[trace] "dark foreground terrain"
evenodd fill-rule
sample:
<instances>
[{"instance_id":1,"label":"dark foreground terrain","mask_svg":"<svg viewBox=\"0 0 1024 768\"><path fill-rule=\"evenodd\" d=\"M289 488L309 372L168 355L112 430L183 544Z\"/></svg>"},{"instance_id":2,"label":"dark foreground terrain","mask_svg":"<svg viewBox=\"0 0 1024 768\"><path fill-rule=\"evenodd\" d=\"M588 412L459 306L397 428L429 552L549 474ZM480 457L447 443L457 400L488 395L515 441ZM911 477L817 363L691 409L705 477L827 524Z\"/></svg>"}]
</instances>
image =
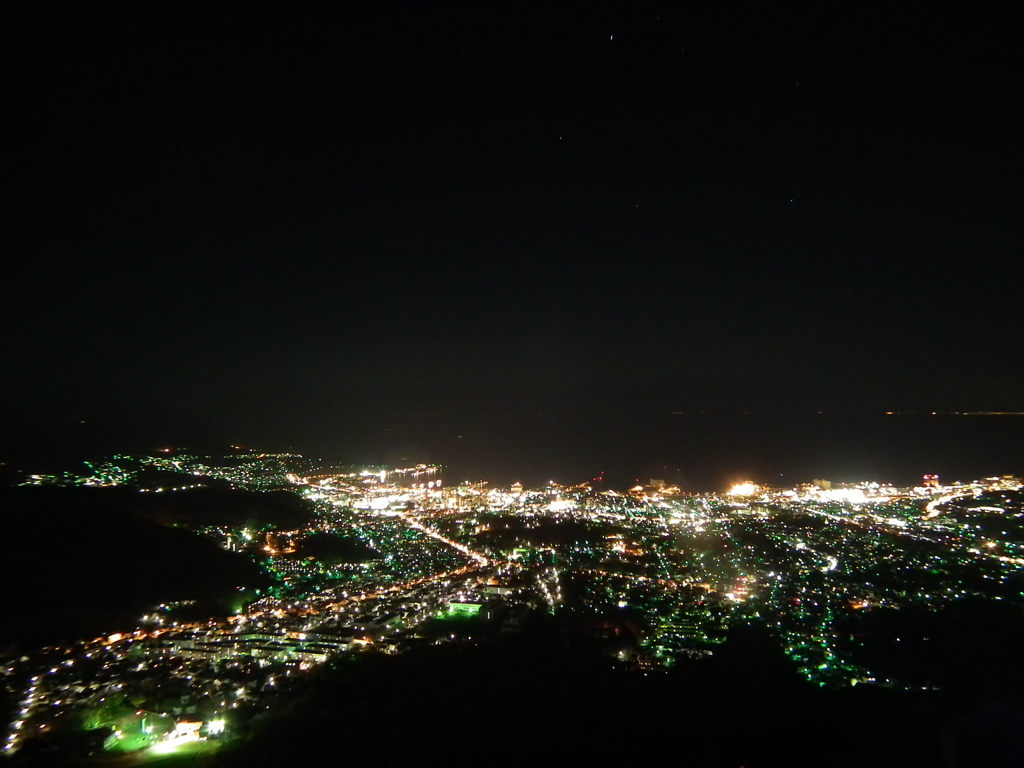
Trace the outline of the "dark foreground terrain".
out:
<instances>
[{"instance_id":1,"label":"dark foreground terrain","mask_svg":"<svg viewBox=\"0 0 1024 768\"><path fill-rule=\"evenodd\" d=\"M162 602L197 601L186 620L231 612L241 587L250 589L264 587L269 582L264 571L249 557L225 550L189 530L161 523L173 513L195 517L202 511L213 525L220 515L238 516L231 502L222 513L205 498L190 506L182 497L172 502L126 490L81 488L9 488L0 490L0 509L5 533L0 568L0 643L9 649L81 639L137 627L141 615Z\"/></svg>"},{"instance_id":2,"label":"dark foreground terrain","mask_svg":"<svg viewBox=\"0 0 1024 768\"><path fill-rule=\"evenodd\" d=\"M627 765L640 761L685 766L848 765L852 766L1011 765L1024 712L1013 697L986 694L964 695L860 689L829 691L806 685L757 633L742 633L712 659L682 664L667 674L614 667L584 644L567 637L505 638L473 647L441 646L397 658L371 658L323 672L307 689L264 721L255 721L253 739L235 752L225 752L220 758L227 766L370 763L395 766L483 764L497 766Z\"/></svg>"}]
</instances>

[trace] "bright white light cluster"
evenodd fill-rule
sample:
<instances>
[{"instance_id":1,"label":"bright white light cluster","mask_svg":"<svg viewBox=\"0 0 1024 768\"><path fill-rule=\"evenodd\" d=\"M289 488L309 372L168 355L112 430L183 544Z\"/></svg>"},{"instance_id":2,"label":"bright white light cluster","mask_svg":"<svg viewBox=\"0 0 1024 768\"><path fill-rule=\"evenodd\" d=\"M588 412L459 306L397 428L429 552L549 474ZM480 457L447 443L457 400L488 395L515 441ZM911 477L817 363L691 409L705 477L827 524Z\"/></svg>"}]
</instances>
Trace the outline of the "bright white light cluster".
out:
<instances>
[{"instance_id":1,"label":"bright white light cluster","mask_svg":"<svg viewBox=\"0 0 1024 768\"><path fill-rule=\"evenodd\" d=\"M732 486L727 495L739 497L751 497L758 493L760 489L758 485L750 482L742 482Z\"/></svg>"}]
</instances>

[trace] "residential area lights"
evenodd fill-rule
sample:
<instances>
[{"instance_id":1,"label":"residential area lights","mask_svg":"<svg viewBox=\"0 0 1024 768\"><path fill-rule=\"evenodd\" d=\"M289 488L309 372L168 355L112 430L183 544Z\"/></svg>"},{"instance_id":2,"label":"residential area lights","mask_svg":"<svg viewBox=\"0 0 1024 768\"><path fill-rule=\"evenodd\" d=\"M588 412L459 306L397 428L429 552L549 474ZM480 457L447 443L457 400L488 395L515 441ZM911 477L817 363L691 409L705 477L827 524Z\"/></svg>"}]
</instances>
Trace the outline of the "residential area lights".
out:
<instances>
[{"instance_id":1,"label":"residential area lights","mask_svg":"<svg viewBox=\"0 0 1024 768\"><path fill-rule=\"evenodd\" d=\"M144 494L177 487L181 493L204 493L203 484L216 479L248 491L296 493L315 511L300 527L209 525L195 530L238 554L252 556L266 571L273 586L247 596L236 615L218 621L192 622L177 619L186 601L152 607L139 627L111 627L111 634L17 659L4 669L8 685L20 691L3 748L11 754L73 713L87 723L112 729L107 750L167 752L232 736L243 713L266 707L301 680L307 671L340 655L374 652L396 654L425 643L450 643L480 632L515 633L540 617L597 616L620 627L609 657L648 670L714 654L737 624L758 624L769 631L802 674L817 685L915 687L866 666L847 626L848 618L879 609L941 608L963 599L1008 600L1024 607L1024 594L1012 591L1024 569L1024 487L1017 477L992 477L964 483L896 487L877 483L842 485L821 480L781 489L742 481L721 494L690 494L656 483L619 492L581 485L493 488L484 483L446 484L440 467L345 468L291 454L200 456L173 451L152 456L119 456L90 465L90 475L33 476L30 485L126 486ZM117 704L128 699L139 704L129 711ZM325 540L341 554L325 556Z\"/></svg>"}]
</instances>

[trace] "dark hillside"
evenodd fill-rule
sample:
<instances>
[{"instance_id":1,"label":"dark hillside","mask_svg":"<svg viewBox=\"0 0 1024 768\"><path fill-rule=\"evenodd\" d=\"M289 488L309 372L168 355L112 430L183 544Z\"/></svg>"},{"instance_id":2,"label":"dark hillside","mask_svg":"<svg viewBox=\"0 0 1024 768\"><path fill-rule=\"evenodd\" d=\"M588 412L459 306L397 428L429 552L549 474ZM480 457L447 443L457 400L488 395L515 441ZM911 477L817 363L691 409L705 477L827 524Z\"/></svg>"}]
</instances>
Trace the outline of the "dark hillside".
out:
<instances>
[{"instance_id":1,"label":"dark hillside","mask_svg":"<svg viewBox=\"0 0 1024 768\"><path fill-rule=\"evenodd\" d=\"M264 572L247 557L224 550L188 530L163 526L125 512L124 494L110 494L98 489L14 488L0 492L0 515L4 528L4 551L0 561L0 599L4 608L0 643L49 643L135 628L141 615L158 603L196 599L211 614L230 610L240 587L261 587L267 582Z\"/></svg>"}]
</instances>

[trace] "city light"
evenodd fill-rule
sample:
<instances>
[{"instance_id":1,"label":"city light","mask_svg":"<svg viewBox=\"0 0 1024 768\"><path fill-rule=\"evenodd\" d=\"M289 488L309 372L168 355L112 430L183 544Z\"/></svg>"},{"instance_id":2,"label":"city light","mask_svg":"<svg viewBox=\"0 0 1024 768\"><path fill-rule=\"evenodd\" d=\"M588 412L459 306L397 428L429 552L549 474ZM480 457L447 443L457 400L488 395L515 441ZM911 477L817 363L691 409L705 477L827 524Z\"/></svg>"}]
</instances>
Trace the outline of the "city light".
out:
<instances>
[{"instance_id":1,"label":"city light","mask_svg":"<svg viewBox=\"0 0 1024 768\"><path fill-rule=\"evenodd\" d=\"M756 484L749 482L742 482L732 486L728 492L728 495L740 497L749 497L759 493L759 488Z\"/></svg>"},{"instance_id":2,"label":"city light","mask_svg":"<svg viewBox=\"0 0 1024 768\"><path fill-rule=\"evenodd\" d=\"M336 468L292 454L196 457L181 451L169 456L116 457L87 466L92 474L39 477L33 484L84 485L111 480L142 492L185 487L165 480L175 473L230 482L235 489L295 493L311 511L308 521L285 526L220 521L194 527L196 533L262 568L271 586L240 590L234 616L195 623L182 619L197 603L189 598L148 607L140 628L127 627L32 658L9 722L5 752L15 752L65 713L82 711L87 723L116 729L106 748L165 754L227 730L226 712L238 713L291 688L297 678L339 656L401 653L423 644L457 643L475 634L521 633L533 614L558 617L574 613L611 624L630 636L632 655L610 646L609 659L646 671L710 655L741 625L765 626L800 674L816 685L914 687L868 667L845 621L883 610L914 608L937 611L965 598L1021 603L1006 586L1024 573L1024 540L1013 522L1024 515L1023 486L1017 477L992 477L943 486L894 487L876 483L807 482L779 489L745 480L722 494L687 494L658 481L622 492L550 483L541 487L441 483L436 467ZM124 712L113 703L137 699L173 680L177 715L143 705ZM102 685L81 686L81 675L102 672ZM149 470L160 470L164 483L144 485Z\"/></svg>"}]
</instances>

